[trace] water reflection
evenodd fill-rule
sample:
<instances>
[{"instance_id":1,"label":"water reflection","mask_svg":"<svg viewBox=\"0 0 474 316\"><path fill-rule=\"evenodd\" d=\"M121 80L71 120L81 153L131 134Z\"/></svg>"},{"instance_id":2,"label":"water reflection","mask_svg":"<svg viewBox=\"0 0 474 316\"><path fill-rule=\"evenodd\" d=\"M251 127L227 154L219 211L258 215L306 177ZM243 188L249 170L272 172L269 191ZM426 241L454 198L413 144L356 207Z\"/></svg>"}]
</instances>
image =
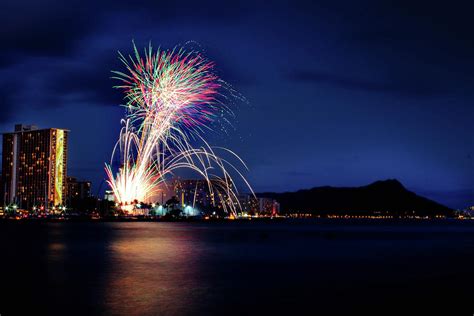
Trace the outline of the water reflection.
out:
<instances>
[{"instance_id":1,"label":"water reflection","mask_svg":"<svg viewBox=\"0 0 474 316\"><path fill-rule=\"evenodd\" d=\"M39 315L262 315L329 314L352 314L358 310L385 311L387 306L397 309L402 315L416 307L424 313L449 309L449 314L455 314L453 308L470 308L474 275L463 268L474 266L474 222L415 222L306 221L274 223L64 223L3 223L0 230L0 272L0 313L7 315L31 314L31 306Z\"/></svg>"},{"instance_id":2,"label":"water reflection","mask_svg":"<svg viewBox=\"0 0 474 316\"><path fill-rule=\"evenodd\" d=\"M188 229L178 224L173 225L158 223L119 223L119 225L114 225L115 237L109 248L112 265L106 282L105 293L106 310L112 314L142 315L161 314L183 315L195 311L202 302L199 298L209 289L199 281L200 257L205 247L199 237L199 231Z\"/></svg>"},{"instance_id":3,"label":"water reflection","mask_svg":"<svg viewBox=\"0 0 474 316\"><path fill-rule=\"evenodd\" d=\"M41 299L41 304L46 313L52 315L76 315L99 314L106 310L100 305L102 295L103 281L110 264L108 249L109 242L113 239L113 230L105 223L48 223L46 227L47 231L46 256L45 255L47 283L42 285L44 289L38 295Z\"/></svg>"}]
</instances>

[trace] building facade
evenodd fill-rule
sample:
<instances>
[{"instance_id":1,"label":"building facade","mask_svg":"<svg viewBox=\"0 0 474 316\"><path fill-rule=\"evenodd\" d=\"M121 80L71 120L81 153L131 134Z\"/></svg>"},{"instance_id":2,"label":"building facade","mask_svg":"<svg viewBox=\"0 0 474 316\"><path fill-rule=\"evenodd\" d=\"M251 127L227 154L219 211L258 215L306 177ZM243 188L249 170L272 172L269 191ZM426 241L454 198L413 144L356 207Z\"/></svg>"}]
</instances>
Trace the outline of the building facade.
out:
<instances>
[{"instance_id":1,"label":"building facade","mask_svg":"<svg viewBox=\"0 0 474 316\"><path fill-rule=\"evenodd\" d=\"M258 202L259 208L258 206L259 215L274 216L279 214L280 212L280 204L275 200L270 198L260 197L258 198Z\"/></svg>"},{"instance_id":2,"label":"building facade","mask_svg":"<svg viewBox=\"0 0 474 316\"><path fill-rule=\"evenodd\" d=\"M24 209L30 209L36 206L42 206L46 208L65 204L66 200L67 151L68 135L69 131L55 128L39 129L34 125L15 125L15 132L3 134L2 175L2 193L5 204L15 204Z\"/></svg>"},{"instance_id":3,"label":"building facade","mask_svg":"<svg viewBox=\"0 0 474 316\"><path fill-rule=\"evenodd\" d=\"M186 180L176 180L173 182L174 194L178 199L181 205L198 205L207 207L213 203L212 195L210 194L207 181L201 180L188 179Z\"/></svg>"},{"instance_id":4,"label":"building facade","mask_svg":"<svg viewBox=\"0 0 474 316\"><path fill-rule=\"evenodd\" d=\"M89 198L91 193L91 182L89 181L78 181L76 178L72 177L68 177L66 178L67 188L66 203L69 205L72 201L77 200L83 200Z\"/></svg>"},{"instance_id":5,"label":"building facade","mask_svg":"<svg viewBox=\"0 0 474 316\"><path fill-rule=\"evenodd\" d=\"M113 191L111 190L105 190L104 199L105 200L111 202L115 202L115 196Z\"/></svg>"}]
</instances>

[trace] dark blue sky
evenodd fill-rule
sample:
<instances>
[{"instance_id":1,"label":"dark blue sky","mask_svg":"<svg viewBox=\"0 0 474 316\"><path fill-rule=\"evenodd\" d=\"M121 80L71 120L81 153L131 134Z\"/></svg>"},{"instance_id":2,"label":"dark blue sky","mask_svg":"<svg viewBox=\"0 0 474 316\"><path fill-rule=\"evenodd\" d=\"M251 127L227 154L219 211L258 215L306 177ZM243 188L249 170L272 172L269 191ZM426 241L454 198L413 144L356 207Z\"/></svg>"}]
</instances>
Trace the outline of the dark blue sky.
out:
<instances>
[{"instance_id":1,"label":"dark blue sky","mask_svg":"<svg viewBox=\"0 0 474 316\"><path fill-rule=\"evenodd\" d=\"M104 176L103 163L108 160L119 131L121 93L112 89L111 70L120 68L116 51L130 52L133 38L139 47L151 42L166 49L192 40L199 43L207 57L215 61L220 75L248 99L249 104L237 104L235 130L226 135L212 136L212 143L232 148L249 164L250 172L246 175L257 191L284 191L323 185L346 186L363 185L379 179L397 178L409 189L454 207L462 207L474 203L474 108L474 42L473 7L464 2L406 1L237 2L215 1L129 1L36 1L8 0L0 5L0 131L10 131L15 123L34 123L42 127L70 128L70 175L92 180L96 189Z\"/></svg>"}]
</instances>

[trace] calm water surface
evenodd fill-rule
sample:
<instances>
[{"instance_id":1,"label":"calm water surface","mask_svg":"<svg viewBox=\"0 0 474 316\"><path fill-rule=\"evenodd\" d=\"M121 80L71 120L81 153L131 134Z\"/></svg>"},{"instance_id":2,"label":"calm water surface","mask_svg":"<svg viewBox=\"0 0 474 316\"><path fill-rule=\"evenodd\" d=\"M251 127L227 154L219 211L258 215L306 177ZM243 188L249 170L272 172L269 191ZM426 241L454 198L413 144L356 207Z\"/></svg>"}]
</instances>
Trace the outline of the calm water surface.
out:
<instances>
[{"instance_id":1,"label":"calm water surface","mask_svg":"<svg viewBox=\"0 0 474 316\"><path fill-rule=\"evenodd\" d=\"M362 311L369 314L430 315L442 313L448 315L473 315L474 308L474 221L368 221L323 220L317 221L194 223L126 222L118 223L0 223L0 288L0 312L2 316L31 314L78 315L320 315L336 314L353 315Z\"/></svg>"}]
</instances>

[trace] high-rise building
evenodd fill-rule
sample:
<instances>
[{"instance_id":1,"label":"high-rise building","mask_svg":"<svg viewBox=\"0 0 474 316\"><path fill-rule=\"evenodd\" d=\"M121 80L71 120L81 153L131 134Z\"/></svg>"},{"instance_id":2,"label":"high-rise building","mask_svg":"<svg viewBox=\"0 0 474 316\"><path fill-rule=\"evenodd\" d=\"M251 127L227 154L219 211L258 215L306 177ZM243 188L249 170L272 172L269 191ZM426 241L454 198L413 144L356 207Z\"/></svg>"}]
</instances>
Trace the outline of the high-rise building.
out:
<instances>
[{"instance_id":1,"label":"high-rise building","mask_svg":"<svg viewBox=\"0 0 474 316\"><path fill-rule=\"evenodd\" d=\"M259 214L262 215L266 215L270 216L272 215L276 215L280 213L280 204L275 200L270 198L260 197L258 198L259 208Z\"/></svg>"},{"instance_id":2,"label":"high-rise building","mask_svg":"<svg viewBox=\"0 0 474 316\"><path fill-rule=\"evenodd\" d=\"M178 199L181 205L193 205L198 204L203 206L207 206L212 203L212 199L208 187L208 183L204 180L198 180L190 179L186 180L176 179L173 184L174 189L174 193Z\"/></svg>"},{"instance_id":3,"label":"high-rise building","mask_svg":"<svg viewBox=\"0 0 474 316\"><path fill-rule=\"evenodd\" d=\"M114 194L112 190L105 190L104 199L105 200L111 202L115 202L115 198Z\"/></svg>"},{"instance_id":4,"label":"high-rise building","mask_svg":"<svg viewBox=\"0 0 474 316\"><path fill-rule=\"evenodd\" d=\"M66 197L67 153L68 130L53 128L39 129L35 126L17 124L13 133L3 133L2 178L2 192L5 204L17 204L19 208L30 209L35 206L43 206L47 208L59 205L64 205Z\"/></svg>"},{"instance_id":5,"label":"high-rise building","mask_svg":"<svg viewBox=\"0 0 474 316\"><path fill-rule=\"evenodd\" d=\"M83 200L90 197L91 189L91 182L89 181L78 181L76 178L72 177L68 177L66 178L67 188L67 194L66 203L70 203L75 200Z\"/></svg>"}]
</instances>

